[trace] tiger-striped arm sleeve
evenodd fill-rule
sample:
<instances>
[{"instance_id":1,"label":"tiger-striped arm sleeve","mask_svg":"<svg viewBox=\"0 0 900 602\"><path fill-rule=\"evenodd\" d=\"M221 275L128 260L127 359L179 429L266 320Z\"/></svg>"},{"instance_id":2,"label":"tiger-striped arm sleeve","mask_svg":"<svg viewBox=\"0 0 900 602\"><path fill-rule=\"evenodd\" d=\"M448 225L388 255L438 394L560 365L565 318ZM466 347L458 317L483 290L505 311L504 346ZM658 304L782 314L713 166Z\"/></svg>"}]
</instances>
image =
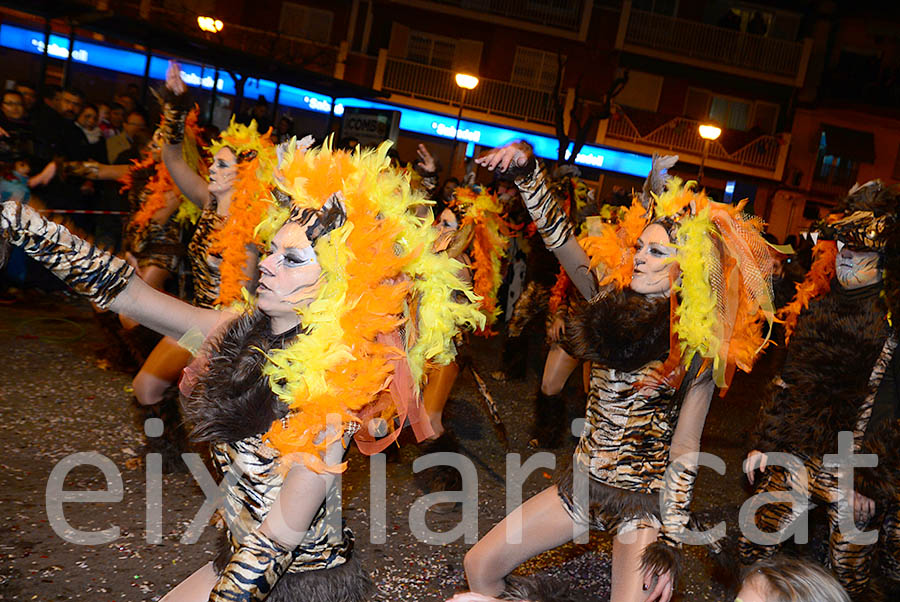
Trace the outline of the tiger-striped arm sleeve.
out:
<instances>
[{"instance_id":1,"label":"tiger-striped arm sleeve","mask_svg":"<svg viewBox=\"0 0 900 602\"><path fill-rule=\"evenodd\" d=\"M597 282L590 268L590 260L575 238L573 228L566 215L553 196L546 184L546 176L540 163L535 160L533 169L515 180L520 191L526 208L540 233L546 247L553 252L580 293L589 301L597 292Z\"/></svg>"},{"instance_id":2,"label":"tiger-striped arm sleeve","mask_svg":"<svg viewBox=\"0 0 900 602\"><path fill-rule=\"evenodd\" d=\"M690 519L690 506L698 469L701 436L715 386L710 374L707 370L690 385L679 413L670 448L669 463L666 471L664 487L660 494L660 509L661 525L657 542L645 549L642 560L643 567L659 575L670 570L676 580L680 572L681 562L679 553Z\"/></svg>"},{"instance_id":3,"label":"tiger-striped arm sleeve","mask_svg":"<svg viewBox=\"0 0 900 602\"><path fill-rule=\"evenodd\" d=\"M73 234L64 226L46 219L31 207L9 201L2 204L0 212L0 236L8 237L11 243L22 248L26 254L42 264L56 276L100 307L106 309L125 288L135 270L125 261L106 252Z\"/></svg>"},{"instance_id":4,"label":"tiger-striped arm sleeve","mask_svg":"<svg viewBox=\"0 0 900 602\"><path fill-rule=\"evenodd\" d=\"M528 174L515 180L521 193L525 206L543 239L545 246L551 251L560 247L569 239L574 237L574 231L565 213L556 201L546 184L546 177L540 162L535 161L534 169Z\"/></svg>"},{"instance_id":5,"label":"tiger-striped arm sleeve","mask_svg":"<svg viewBox=\"0 0 900 602\"><path fill-rule=\"evenodd\" d=\"M294 555L292 550L287 549L263 533L259 528L247 535L233 554L210 595L209 602L260 602L267 598L280 577L292 563Z\"/></svg>"}]
</instances>

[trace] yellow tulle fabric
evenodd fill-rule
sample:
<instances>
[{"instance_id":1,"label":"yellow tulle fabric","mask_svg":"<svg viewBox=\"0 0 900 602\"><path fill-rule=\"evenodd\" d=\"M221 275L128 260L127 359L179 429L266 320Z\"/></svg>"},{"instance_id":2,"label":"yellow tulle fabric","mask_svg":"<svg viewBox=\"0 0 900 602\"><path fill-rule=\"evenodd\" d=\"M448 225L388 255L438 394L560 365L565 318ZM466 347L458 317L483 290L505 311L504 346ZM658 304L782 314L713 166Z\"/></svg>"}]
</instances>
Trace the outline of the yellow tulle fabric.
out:
<instances>
[{"instance_id":1,"label":"yellow tulle fabric","mask_svg":"<svg viewBox=\"0 0 900 602\"><path fill-rule=\"evenodd\" d=\"M497 294L502 280L501 263L509 245L509 229L503 217L504 208L495 194L491 194L484 189L456 188L453 204L463 216L459 226L464 227L470 223L473 227L473 237L471 245L474 291L481 299L479 305L486 318L486 326L475 333L488 337L500 311L497 301Z\"/></svg>"},{"instance_id":2,"label":"yellow tulle fabric","mask_svg":"<svg viewBox=\"0 0 900 602\"><path fill-rule=\"evenodd\" d=\"M259 134L255 120L249 126L237 123L232 119L231 124L210 147L210 152L213 156L223 148L230 148L239 160L236 165L237 176L234 182L234 190L228 212L228 217L223 227L213 234L209 252L221 256L218 304L229 304L241 298L241 291L247 278L248 248L252 245L263 247L263 240L257 235L257 227L267 216L271 205L270 184L277 159L275 148L270 138L270 132Z\"/></svg>"},{"instance_id":3,"label":"yellow tulle fabric","mask_svg":"<svg viewBox=\"0 0 900 602\"><path fill-rule=\"evenodd\" d=\"M655 198L655 218L676 221L675 240L677 272L673 272L673 309L672 322L673 344L667 366L673 369L676 365L687 366L697 354L712 368L714 380L723 392L727 389L736 367L749 372L754 360L767 343L775 317L771 281L772 264L767 245L761 235L763 224L758 218L742 213L743 203L736 206L715 203L701 191L695 190L692 181L685 185L676 177L669 182L667 191ZM763 335L763 326L766 322L770 330Z\"/></svg>"},{"instance_id":4,"label":"yellow tulle fabric","mask_svg":"<svg viewBox=\"0 0 900 602\"><path fill-rule=\"evenodd\" d=\"M277 186L292 197L295 209L318 209L338 190L346 210L347 222L317 240L314 247L323 274L316 299L298 312L304 330L287 348L270 352L264 372L277 396L291 408L286 420L275 422L263 438L289 462L300 460L315 471L342 471L344 467L328 467L319 459L326 446L341 437L347 424L360 422L360 411L378 398L381 404L377 415L390 430L399 411L395 404L384 401L395 379L409 379L413 390L420 386L427 363L446 364L456 355L452 340L461 326L484 327L485 317L478 309L476 294L455 275L464 266L444 253L431 252L437 234L429 220L416 217L414 209L426 201L410 187L409 176L390 168L387 142L377 149L353 153L331 150L329 145L305 153L288 149L276 173ZM274 232L287 217L286 211L273 210L258 230ZM454 291L462 291L469 302L454 302Z\"/></svg>"}]
</instances>

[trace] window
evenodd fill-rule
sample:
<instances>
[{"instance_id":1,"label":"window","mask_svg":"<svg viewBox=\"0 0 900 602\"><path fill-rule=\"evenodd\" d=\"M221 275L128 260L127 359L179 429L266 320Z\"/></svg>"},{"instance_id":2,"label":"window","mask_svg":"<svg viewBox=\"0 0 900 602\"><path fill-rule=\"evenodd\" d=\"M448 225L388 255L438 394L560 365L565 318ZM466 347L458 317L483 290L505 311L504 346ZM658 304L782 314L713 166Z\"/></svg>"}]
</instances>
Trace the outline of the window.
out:
<instances>
[{"instance_id":1,"label":"window","mask_svg":"<svg viewBox=\"0 0 900 602\"><path fill-rule=\"evenodd\" d=\"M668 16L676 16L678 4L678 0L633 0L632 7L636 9Z\"/></svg>"},{"instance_id":2,"label":"window","mask_svg":"<svg viewBox=\"0 0 900 602\"><path fill-rule=\"evenodd\" d=\"M325 10L312 8L289 2L283 2L279 30L282 33L324 43L330 42L332 29L333 12Z\"/></svg>"},{"instance_id":3,"label":"window","mask_svg":"<svg viewBox=\"0 0 900 602\"><path fill-rule=\"evenodd\" d=\"M453 69L456 46L455 40L422 32L411 31L408 38L406 59L411 61L445 69Z\"/></svg>"},{"instance_id":4,"label":"window","mask_svg":"<svg viewBox=\"0 0 900 602\"><path fill-rule=\"evenodd\" d=\"M511 82L518 85L552 91L556 83L559 60L557 54L536 49L519 46L517 48L511 78Z\"/></svg>"},{"instance_id":5,"label":"window","mask_svg":"<svg viewBox=\"0 0 900 602\"><path fill-rule=\"evenodd\" d=\"M826 133L822 132L819 143L815 170L813 176L813 180L837 186L850 186L855 182L860 163L856 161L831 154L826 145Z\"/></svg>"},{"instance_id":6,"label":"window","mask_svg":"<svg viewBox=\"0 0 900 602\"><path fill-rule=\"evenodd\" d=\"M724 128L739 130L747 130L751 106L751 103L743 100L720 96L713 95L711 101L709 111L709 117L714 120Z\"/></svg>"}]
</instances>

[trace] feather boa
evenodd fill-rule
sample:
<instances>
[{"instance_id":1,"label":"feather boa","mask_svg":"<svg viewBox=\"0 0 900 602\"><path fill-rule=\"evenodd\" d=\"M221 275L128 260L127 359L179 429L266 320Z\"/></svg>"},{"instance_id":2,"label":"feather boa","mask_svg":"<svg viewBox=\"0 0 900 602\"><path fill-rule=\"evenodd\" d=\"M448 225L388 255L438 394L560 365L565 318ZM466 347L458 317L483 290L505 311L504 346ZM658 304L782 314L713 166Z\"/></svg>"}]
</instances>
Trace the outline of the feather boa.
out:
<instances>
[{"instance_id":1,"label":"feather boa","mask_svg":"<svg viewBox=\"0 0 900 602\"><path fill-rule=\"evenodd\" d=\"M233 117L230 126L211 147L210 154L214 156L221 148L230 147L238 158L237 171L232 200L225 225L212 236L209 253L221 255L219 296L216 301L220 304L227 304L240 300L246 275L248 256L248 246L255 245L261 247L267 243L258 236L257 227L267 217L271 201L270 184L276 161L276 150L270 139L270 131L262 135L257 132L255 120L248 126L236 123Z\"/></svg>"},{"instance_id":2,"label":"feather boa","mask_svg":"<svg viewBox=\"0 0 900 602\"><path fill-rule=\"evenodd\" d=\"M289 462L301 460L314 471L334 471L319 459L326 446L340 439L347 423L363 423L362 414L380 419L390 428L403 423L404 404L418 391L428 361L445 365L456 355L452 340L461 325L482 328L486 320L475 304L479 298L456 275L463 265L442 253L431 252L437 234L428 221L415 216L414 208L425 201L410 185L408 176L390 168L387 143L375 151L349 153L330 150L329 145L305 153L287 149L276 175L279 188L291 196L296 209L321 208L325 200L340 190L347 213L347 222L317 239L314 248L323 273L317 299L298 311L304 331L285 348L271 351L263 371L273 391L290 409L286 420L274 422L264 438ZM453 299L453 291L462 291L468 300L459 303ZM284 211L270 214L275 222L284 220ZM276 229L272 223L263 225L269 230Z\"/></svg>"},{"instance_id":3,"label":"feather boa","mask_svg":"<svg viewBox=\"0 0 900 602\"><path fill-rule=\"evenodd\" d=\"M779 310L778 318L784 321L785 337L785 344L789 341L797 325L801 312L808 308L811 301L829 292L831 287L831 282L835 275L837 248L835 241L819 240L813 249L813 261L810 269L803 281L797 284L795 296L788 304Z\"/></svg>"},{"instance_id":4,"label":"feather boa","mask_svg":"<svg viewBox=\"0 0 900 602\"><path fill-rule=\"evenodd\" d=\"M497 294L502 280L501 263L509 244L509 229L503 217L503 208L495 194L490 194L485 189L456 188L453 204L463 213L460 228L472 223L473 233L471 248L473 262L474 282L473 287L475 294L481 298L480 307L486 318L486 326L475 333L487 337L492 334L491 329L500 311L497 301Z\"/></svg>"}]
</instances>

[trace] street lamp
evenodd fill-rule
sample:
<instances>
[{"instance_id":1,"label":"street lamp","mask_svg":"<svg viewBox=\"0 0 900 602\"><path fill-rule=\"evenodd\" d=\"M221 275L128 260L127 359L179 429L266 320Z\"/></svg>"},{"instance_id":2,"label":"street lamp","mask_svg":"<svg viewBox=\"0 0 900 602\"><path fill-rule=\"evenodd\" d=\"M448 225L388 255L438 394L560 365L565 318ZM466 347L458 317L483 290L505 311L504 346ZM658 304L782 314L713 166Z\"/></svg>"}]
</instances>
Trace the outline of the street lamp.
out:
<instances>
[{"instance_id":1,"label":"street lamp","mask_svg":"<svg viewBox=\"0 0 900 602\"><path fill-rule=\"evenodd\" d=\"M699 125L698 130L700 136L704 141L703 151L700 166L698 173L698 184L701 184L703 176L705 163L708 156L710 142L718 139L721 133L721 128L711 123L709 124L703 124Z\"/></svg>"},{"instance_id":2,"label":"street lamp","mask_svg":"<svg viewBox=\"0 0 900 602\"><path fill-rule=\"evenodd\" d=\"M461 92L458 115L456 125L453 153L454 161L458 149L459 131L466 93L467 91L472 90L478 85L479 81L478 77L464 73L457 73L455 76L455 81Z\"/></svg>"},{"instance_id":3,"label":"street lamp","mask_svg":"<svg viewBox=\"0 0 900 602\"><path fill-rule=\"evenodd\" d=\"M217 33L221 31L224 25L222 21L211 17L203 16L198 16L197 19L198 27L202 30L211 33Z\"/></svg>"}]
</instances>

